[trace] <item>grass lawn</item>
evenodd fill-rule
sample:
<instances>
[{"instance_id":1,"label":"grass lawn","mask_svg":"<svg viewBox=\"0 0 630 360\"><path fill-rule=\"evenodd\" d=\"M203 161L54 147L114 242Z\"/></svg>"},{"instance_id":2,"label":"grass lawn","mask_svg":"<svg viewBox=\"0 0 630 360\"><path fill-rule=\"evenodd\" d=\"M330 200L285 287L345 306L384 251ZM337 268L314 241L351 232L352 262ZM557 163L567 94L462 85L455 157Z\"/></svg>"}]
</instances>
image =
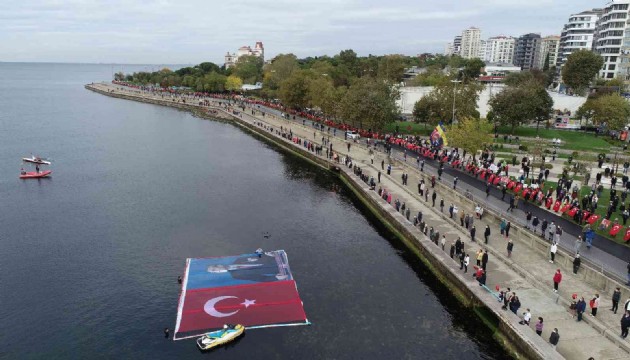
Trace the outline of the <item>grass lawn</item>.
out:
<instances>
[{"instance_id":1,"label":"grass lawn","mask_svg":"<svg viewBox=\"0 0 630 360\"><path fill-rule=\"evenodd\" d=\"M558 138L562 140L561 148L565 149L598 151L599 150L608 150L613 144L616 146L623 146L623 142L610 140L603 136L596 136L592 133L588 133L579 131L575 131L552 129L548 129L540 128L537 135L545 139L551 139ZM536 129L528 127L519 127L514 129L514 136L527 137L536 138ZM511 134L511 128L509 127L499 127L499 134ZM499 140L503 141L503 137L499 136Z\"/></svg>"},{"instance_id":2,"label":"grass lawn","mask_svg":"<svg viewBox=\"0 0 630 360\"><path fill-rule=\"evenodd\" d=\"M398 126L398 132L404 134L416 135L427 136L432 132L435 127L429 124L424 123L420 124L413 122L401 121L391 123L386 126L384 131L388 133L394 133L396 130L396 126Z\"/></svg>"}]
</instances>

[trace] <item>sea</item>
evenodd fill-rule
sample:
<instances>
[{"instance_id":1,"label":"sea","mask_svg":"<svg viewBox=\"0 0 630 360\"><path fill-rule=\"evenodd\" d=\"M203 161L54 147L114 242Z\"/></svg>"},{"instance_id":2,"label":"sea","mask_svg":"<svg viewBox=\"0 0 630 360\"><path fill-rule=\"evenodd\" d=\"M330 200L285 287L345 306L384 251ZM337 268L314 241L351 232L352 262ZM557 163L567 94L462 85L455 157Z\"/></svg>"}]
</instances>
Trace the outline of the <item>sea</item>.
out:
<instances>
[{"instance_id":1,"label":"sea","mask_svg":"<svg viewBox=\"0 0 630 360\"><path fill-rule=\"evenodd\" d=\"M111 80L113 72L153 71L165 66L151 65L21 63L0 63L0 320L0 359L377 359L509 359L471 310L462 308L454 298L404 245L383 227L333 175L279 149L229 123L201 119L179 110L107 97L84 89L84 84ZM251 252L260 247L270 250L285 249L311 326L250 330L237 343L208 353L199 352L193 339L177 341L164 337L163 328L174 329L180 287L176 277L183 275L186 258L233 255ZM33 170L20 159L31 154L51 159L52 178L19 180L20 169Z\"/></svg>"}]
</instances>

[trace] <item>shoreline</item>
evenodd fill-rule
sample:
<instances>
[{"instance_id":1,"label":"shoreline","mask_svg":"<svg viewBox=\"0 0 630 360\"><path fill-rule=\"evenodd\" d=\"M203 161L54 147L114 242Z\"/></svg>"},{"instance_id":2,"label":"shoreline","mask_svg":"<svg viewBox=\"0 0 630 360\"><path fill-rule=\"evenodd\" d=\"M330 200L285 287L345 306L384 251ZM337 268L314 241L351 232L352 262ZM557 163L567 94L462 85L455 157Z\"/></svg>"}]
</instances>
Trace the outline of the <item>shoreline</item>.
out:
<instances>
[{"instance_id":1,"label":"shoreline","mask_svg":"<svg viewBox=\"0 0 630 360\"><path fill-rule=\"evenodd\" d=\"M519 318L509 312L503 311L495 298L490 298L486 290L465 280L461 272L454 270L452 261L445 252L436 252L434 244L423 235L399 213L392 207L382 201L378 195L342 164L337 164L319 157L300 146L227 112L220 108L212 107L217 110L217 114L211 116L201 110L199 106L164 100L148 99L142 96L105 91L92 85L85 85L86 89L105 95L113 97L188 110L203 118L214 120L227 120L279 147L324 169L334 172L359 200L384 226L401 240L424 264L427 268L458 300L465 307L472 310L476 315L493 334L493 339L515 358L550 359L563 358L560 354L551 348L543 338L527 336L524 332L526 328L516 325Z\"/></svg>"}]
</instances>

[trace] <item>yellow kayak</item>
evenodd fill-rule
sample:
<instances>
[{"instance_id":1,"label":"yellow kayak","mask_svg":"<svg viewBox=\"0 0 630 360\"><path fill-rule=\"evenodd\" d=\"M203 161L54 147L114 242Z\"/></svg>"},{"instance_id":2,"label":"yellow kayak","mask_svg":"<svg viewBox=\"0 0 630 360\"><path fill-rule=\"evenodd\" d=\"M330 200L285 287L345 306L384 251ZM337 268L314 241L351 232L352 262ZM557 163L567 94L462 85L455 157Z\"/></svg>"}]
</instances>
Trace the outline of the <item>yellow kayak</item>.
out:
<instances>
[{"instance_id":1,"label":"yellow kayak","mask_svg":"<svg viewBox=\"0 0 630 360\"><path fill-rule=\"evenodd\" d=\"M225 325L223 329L208 333L197 339L197 343L198 347L202 350L209 350L214 348L228 343L232 341L240 336L244 333L245 329L243 325L238 324L236 325Z\"/></svg>"}]
</instances>

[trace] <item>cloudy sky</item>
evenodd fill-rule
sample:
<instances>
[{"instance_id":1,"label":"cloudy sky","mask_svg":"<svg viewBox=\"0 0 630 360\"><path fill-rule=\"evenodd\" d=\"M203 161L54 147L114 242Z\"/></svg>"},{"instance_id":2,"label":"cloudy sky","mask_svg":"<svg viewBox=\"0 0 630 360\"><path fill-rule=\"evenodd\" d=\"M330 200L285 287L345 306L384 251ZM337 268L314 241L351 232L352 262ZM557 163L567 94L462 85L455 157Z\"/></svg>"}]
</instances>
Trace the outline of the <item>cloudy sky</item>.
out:
<instances>
[{"instance_id":1,"label":"cloudy sky","mask_svg":"<svg viewBox=\"0 0 630 360\"><path fill-rule=\"evenodd\" d=\"M268 58L280 53L293 53L300 57L335 54L344 49L353 48L359 55L400 53L410 55L425 52L442 52L445 44L463 29L472 26L481 28L485 37L503 34L516 36L533 31L545 35L558 34L570 14L605 5L605 0L306 0L16 0L1 0L0 5L0 61L171 64L195 64L206 60L222 64L224 53L262 40Z\"/></svg>"}]
</instances>

